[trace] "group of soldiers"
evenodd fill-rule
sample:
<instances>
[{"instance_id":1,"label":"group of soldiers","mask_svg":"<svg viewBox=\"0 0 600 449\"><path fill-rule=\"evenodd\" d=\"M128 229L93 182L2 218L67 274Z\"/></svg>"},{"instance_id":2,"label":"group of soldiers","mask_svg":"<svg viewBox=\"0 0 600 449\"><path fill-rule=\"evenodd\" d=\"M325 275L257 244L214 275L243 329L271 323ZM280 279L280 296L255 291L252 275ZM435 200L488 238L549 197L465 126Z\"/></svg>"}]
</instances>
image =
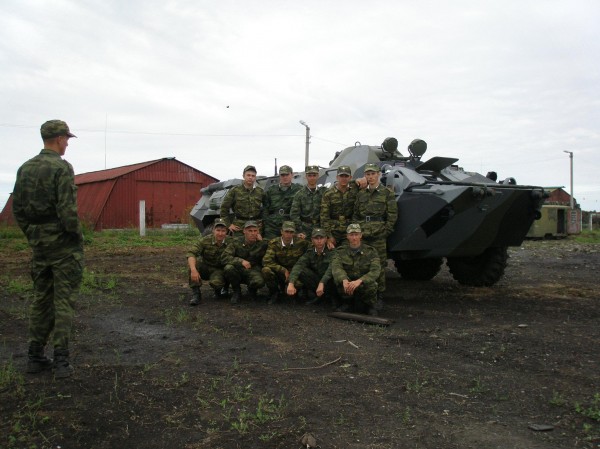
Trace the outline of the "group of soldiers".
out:
<instances>
[{"instance_id":1,"label":"group of soldiers","mask_svg":"<svg viewBox=\"0 0 600 449\"><path fill-rule=\"evenodd\" d=\"M309 305L329 299L337 310L377 315L383 307L387 255L386 240L394 228L398 213L394 193L380 183L380 166L371 162L365 165L363 182L353 182L351 168L347 166L338 166L336 181L330 188L318 186L319 167L310 165L305 168L306 186L292 183L293 169L286 165L279 168L279 183L265 190L256 184L256 168L251 165L244 167L242 184L229 189L221 205L220 218L214 220L212 234L199 239L188 253L189 283L192 290L191 306L201 303L201 284L206 280L219 298L228 297L233 304L241 301L241 285L246 283L250 299L256 299L258 290L266 286L269 292L268 303L273 305L286 297L294 299L301 298Z\"/></svg>"}]
</instances>

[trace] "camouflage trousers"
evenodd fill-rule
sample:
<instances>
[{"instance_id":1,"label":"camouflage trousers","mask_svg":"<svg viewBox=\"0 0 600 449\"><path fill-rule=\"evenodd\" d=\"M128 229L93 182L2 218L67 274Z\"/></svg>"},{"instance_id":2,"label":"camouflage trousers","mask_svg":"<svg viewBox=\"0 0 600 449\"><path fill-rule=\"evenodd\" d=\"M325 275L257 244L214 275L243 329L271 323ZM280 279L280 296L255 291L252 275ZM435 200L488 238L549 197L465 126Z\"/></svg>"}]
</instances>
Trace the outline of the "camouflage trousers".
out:
<instances>
[{"instance_id":1,"label":"camouflage trousers","mask_svg":"<svg viewBox=\"0 0 600 449\"><path fill-rule=\"evenodd\" d=\"M268 288L271 293L276 291L285 292L286 288L287 281L284 274L279 272L275 272L269 268L263 266L262 271L263 277ZM300 280L294 283L295 287L299 290L304 286Z\"/></svg>"},{"instance_id":2,"label":"camouflage trousers","mask_svg":"<svg viewBox=\"0 0 600 449\"><path fill-rule=\"evenodd\" d=\"M300 273L299 278L300 284L310 291L315 292L321 279L321 277L314 271L308 268L306 268ZM337 292L334 284L332 279L325 284L325 295L331 296L337 296ZM296 285L297 281L293 284Z\"/></svg>"},{"instance_id":3,"label":"camouflage trousers","mask_svg":"<svg viewBox=\"0 0 600 449\"><path fill-rule=\"evenodd\" d=\"M274 214L267 217L263 220L263 238L269 240L273 238L277 237L281 235L281 229L283 222L290 219L289 215L280 215Z\"/></svg>"},{"instance_id":4,"label":"camouflage trousers","mask_svg":"<svg viewBox=\"0 0 600 449\"><path fill-rule=\"evenodd\" d=\"M386 288L385 269L387 266L387 251L386 238L379 238L365 237L363 240L366 244L371 246L376 249L379 256L381 267L381 271L377 282L378 284L378 292L383 293Z\"/></svg>"},{"instance_id":5,"label":"camouflage trousers","mask_svg":"<svg viewBox=\"0 0 600 449\"><path fill-rule=\"evenodd\" d=\"M369 307L375 306L377 302L378 282L363 281L363 282L354 292L354 296L349 296L345 294L344 289L342 283L336 285L339 294L343 302L348 302L352 300L357 300L361 302L365 305Z\"/></svg>"},{"instance_id":6,"label":"camouflage trousers","mask_svg":"<svg viewBox=\"0 0 600 449\"><path fill-rule=\"evenodd\" d=\"M244 267L240 267L229 264L224 267L225 278L232 286L235 289L239 288L241 284L246 284L251 289L259 289L263 287L265 283L260 267L254 267L250 269L245 269Z\"/></svg>"},{"instance_id":7,"label":"camouflage trousers","mask_svg":"<svg viewBox=\"0 0 600 449\"><path fill-rule=\"evenodd\" d=\"M31 264L31 273L34 289L34 298L30 306L29 329L29 343L35 342L45 346L52 332L53 336L52 341L54 348L63 349L68 349L71 334L74 315L74 306L83 276L83 249L79 244L76 248L44 249L35 248Z\"/></svg>"},{"instance_id":8,"label":"camouflage trousers","mask_svg":"<svg viewBox=\"0 0 600 449\"><path fill-rule=\"evenodd\" d=\"M192 287L201 286L204 281L208 280L209 285L214 289L220 289L224 287L226 283L225 278L224 269L216 267L200 262L196 262L196 268L200 274L201 279L199 283L196 283L191 280L191 275L190 270L188 270L188 276L189 286Z\"/></svg>"}]
</instances>

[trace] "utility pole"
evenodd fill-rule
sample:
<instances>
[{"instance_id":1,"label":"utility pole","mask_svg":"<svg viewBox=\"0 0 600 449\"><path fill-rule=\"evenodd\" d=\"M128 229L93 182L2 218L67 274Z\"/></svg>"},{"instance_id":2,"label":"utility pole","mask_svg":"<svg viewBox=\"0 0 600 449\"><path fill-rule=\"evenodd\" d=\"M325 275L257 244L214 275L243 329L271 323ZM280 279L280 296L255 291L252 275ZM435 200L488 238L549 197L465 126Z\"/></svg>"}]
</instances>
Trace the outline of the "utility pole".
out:
<instances>
[{"instance_id":1,"label":"utility pole","mask_svg":"<svg viewBox=\"0 0 600 449\"><path fill-rule=\"evenodd\" d=\"M570 162L570 209L573 210L574 208L574 202L573 181L573 152L569 151L563 150L565 153L569 154Z\"/></svg>"},{"instance_id":2,"label":"utility pole","mask_svg":"<svg viewBox=\"0 0 600 449\"><path fill-rule=\"evenodd\" d=\"M310 128L302 119L298 122L306 128L306 132L305 153L305 167L308 166L309 162L309 154L310 134Z\"/></svg>"}]
</instances>

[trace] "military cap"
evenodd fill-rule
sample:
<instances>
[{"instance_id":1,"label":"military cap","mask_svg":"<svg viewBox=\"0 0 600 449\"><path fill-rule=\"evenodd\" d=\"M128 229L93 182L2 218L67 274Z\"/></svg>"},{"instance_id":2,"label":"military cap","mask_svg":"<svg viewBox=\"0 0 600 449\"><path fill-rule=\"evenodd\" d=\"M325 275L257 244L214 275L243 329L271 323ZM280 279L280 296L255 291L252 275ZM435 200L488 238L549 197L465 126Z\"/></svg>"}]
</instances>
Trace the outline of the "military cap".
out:
<instances>
[{"instance_id":1,"label":"military cap","mask_svg":"<svg viewBox=\"0 0 600 449\"><path fill-rule=\"evenodd\" d=\"M248 221L246 221L244 225L244 229L251 227L258 227L258 225L256 221L250 220Z\"/></svg>"},{"instance_id":2,"label":"military cap","mask_svg":"<svg viewBox=\"0 0 600 449\"><path fill-rule=\"evenodd\" d=\"M310 166L306 166L305 171L306 174L314 173L315 174L319 174L319 167L316 165L308 165Z\"/></svg>"},{"instance_id":3,"label":"military cap","mask_svg":"<svg viewBox=\"0 0 600 449\"><path fill-rule=\"evenodd\" d=\"M314 228L312 232L312 237L326 237L326 233L324 229L320 228Z\"/></svg>"},{"instance_id":4,"label":"military cap","mask_svg":"<svg viewBox=\"0 0 600 449\"><path fill-rule=\"evenodd\" d=\"M380 166L374 163L367 163L364 168L364 172L367 173L365 172L372 171L379 172L381 171Z\"/></svg>"},{"instance_id":5,"label":"military cap","mask_svg":"<svg viewBox=\"0 0 600 449\"><path fill-rule=\"evenodd\" d=\"M293 169L289 166L288 165L284 165L279 168L279 174L288 174L293 173Z\"/></svg>"},{"instance_id":6,"label":"military cap","mask_svg":"<svg viewBox=\"0 0 600 449\"><path fill-rule=\"evenodd\" d=\"M256 173L258 173L257 172L256 168L252 165L248 165L244 168L243 173L244 174L248 171L252 171Z\"/></svg>"},{"instance_id":7,"label":"military cap","mask_svg":"<svg viewBox=\"0 0 600 449\"><path fill-rule=\"evenodd\" d=\"M213 227L221 226L226 227L228 227L227 226L224 220L220 218L216 218L213 223Z\"/></svg>"},{"instance_id":8,"label":"military cap","mask_svg":"<svg viewBox=\"0 0 600 449\"><path fill-rule=\"evenodd\" d=\"M296 230L295 225L293 221L284 221L282 225L282 230L285 231L291 231L295 232Z\"/></svg>"},{"instance_id":9,"label":"military cap","mask_svg":"<svg viewBox=\"0 0 600 449\"><path fill-rule=\"evenodd\" d=\"M47 139L60 136L77 137L71 133L68 126L64 121L60 120L51 120L46 122L41 126L40 131L42 139Z\"/></svg>"},{"instance_id":10,"label":"military cap","mask_svg":"<svg viewBox=\"0 0 600 449\"><path fill-rule=\"evenodd\" d=\"M337 173L338 175L343 174L352 175L351 168L348 166L339 166L337 170Z\"/></svg>"},{"instance_id":11,"label":"military cap","mask_svg":"<svg viewBox=\"0 0 600 449\"><path fill-rule=\"evenodd\" d=\"M346 231L348 234L353 233L362 233L360 225L357 223L352 223L354 224L350 224L347 228L347 231Z\"/></svg>"}]
</instances>

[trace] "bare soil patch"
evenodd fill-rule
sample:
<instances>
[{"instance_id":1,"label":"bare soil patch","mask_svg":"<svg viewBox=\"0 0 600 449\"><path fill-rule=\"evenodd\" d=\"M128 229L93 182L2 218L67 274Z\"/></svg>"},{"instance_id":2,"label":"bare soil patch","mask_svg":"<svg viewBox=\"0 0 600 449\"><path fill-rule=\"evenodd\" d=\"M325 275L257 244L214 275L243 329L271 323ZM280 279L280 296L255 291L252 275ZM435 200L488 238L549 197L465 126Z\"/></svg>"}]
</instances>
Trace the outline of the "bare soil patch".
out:
<instances>
[{"instance_id":1,"label":"bare soil patch","mask_svg":"<svg viewBox=\"0 0 600 449\"><path fill-rule=\"evenodd\" d=\"M238 306L214 298L210 289L203 287L203 304L189 308L185 275L185 245L158 249L145 248L114 250L86 249L86 269L97 277L95 287L81 291L72 346L73 378L56 382L50 373L25 376L28 292L17 287L27 281L28 250L1 254L0 329L2 369L0 399L0 447L31 448L300 448L315 440L320 448L600 448L600 295L598 291L600 245L583 245L566 240L529 242L510 250L509 266L503 280L492 288L461 287L445 269L430 282L406 282L388 267L387 307L381 316L395 320L389 328L328 318L329 306L253 303L245 299Z\"/></svg>"}]
</instances>

